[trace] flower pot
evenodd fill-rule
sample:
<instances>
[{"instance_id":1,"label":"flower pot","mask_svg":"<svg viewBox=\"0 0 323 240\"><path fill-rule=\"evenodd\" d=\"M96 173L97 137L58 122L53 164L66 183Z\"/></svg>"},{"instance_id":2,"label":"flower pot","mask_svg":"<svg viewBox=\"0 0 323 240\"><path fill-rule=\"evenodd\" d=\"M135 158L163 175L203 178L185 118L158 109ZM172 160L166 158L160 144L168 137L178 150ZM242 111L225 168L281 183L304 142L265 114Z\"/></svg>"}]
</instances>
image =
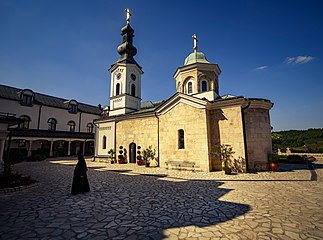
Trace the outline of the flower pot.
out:
<instances>
[{"instance_id":1,"label":"flower pot","mask_svg":"<svg viewBox=\"0 0 323 240\"><path fill-rule=\"evenodd\" d=\"M273 172L277 172L279 169L279 164L277 163L271 163L270 165L271 169Z\"/></svg>"},{"instance_id":2,"label":"flower pot","mask_svg":"<svg viewBox=\"0 0 323 240\"><path fill-rule=\"evenodd\" d=\"M150 167L150 163L146 163L146 165L145 163L146 167Z\"/></svg>"},{"instance_id":3,"label":"flower pot","mask_svg":"<svg viewBox=\"0 0 323 240\"><path fill-rule=\"evenodd\" d=\"M120 164L124 163L124 160L123 155L121 158L119 155L118 160L118 164Z\"/></svg>"},{"instance_id":4,"label":"flower pot","mask_svg":"<svg viewBox=\"0 0 323 240\"><path fill-rule=\"evenodd\" d=\"M137 161L137 165L140 165L138 166L143 165L143 161L141 160L137 160L136 163Z\"/></svg>"}]
</instances>

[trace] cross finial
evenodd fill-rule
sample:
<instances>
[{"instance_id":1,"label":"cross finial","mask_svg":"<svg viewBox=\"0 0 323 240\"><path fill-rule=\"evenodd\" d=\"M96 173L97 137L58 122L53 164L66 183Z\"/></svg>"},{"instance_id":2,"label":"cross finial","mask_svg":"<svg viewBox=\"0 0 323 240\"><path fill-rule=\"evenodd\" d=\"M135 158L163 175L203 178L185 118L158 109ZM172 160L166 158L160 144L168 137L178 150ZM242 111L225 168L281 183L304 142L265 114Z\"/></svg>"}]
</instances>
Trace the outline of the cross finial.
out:
<instances>
[{"instance_id":1,"label":"cross finial","mask_svg":"<svg viewBox=\"0 0 323 240\"><path fill-rule=\"evenodd\" d=\"M129 9L127 9L129 8L125 9L126 15L126 23L129 24L130 22L130 18L131 14Z\"/></svg>"},{"instance_id":2,"label":"cross finial","mask_svg":"<svg viewBox=\"0 0 323 240\"><path fill-rule=\"evenodd\" d=\"M197 52L198 46L197 48L197 44L198 40L196 35L195 33L192 37L194 41L194 48L193 46L194 52Z\"/></svg>"}]
</instances>

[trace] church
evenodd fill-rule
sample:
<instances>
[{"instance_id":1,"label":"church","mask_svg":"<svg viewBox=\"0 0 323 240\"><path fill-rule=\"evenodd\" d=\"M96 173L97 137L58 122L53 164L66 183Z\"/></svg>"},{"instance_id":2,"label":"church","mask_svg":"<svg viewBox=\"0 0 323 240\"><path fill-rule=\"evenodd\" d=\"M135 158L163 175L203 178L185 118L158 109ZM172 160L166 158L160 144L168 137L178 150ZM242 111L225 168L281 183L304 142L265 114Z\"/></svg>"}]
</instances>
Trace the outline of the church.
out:
<instances>
[{"instance_id":1,"label":"church","mask_svg":"<svg viewBox=\"0 0 323 240\"><path fill-rule=\"evenodd\" d=\"M193 34L194 44L193 52L185 58L183 66L179 66L173 75L176 86L176 92L166 100L158 102L141 102L141 77L143 73L142 67L133 59L138 50L133 46L134 30L130 25L130 13L127 8L127 23L122 29L122 44L117 48L120 58L108 69L111 74L110 101L110 106L104 109L103 117L94 121L96 127L95 142L95 159L102 160L109 158L109 152L112 148L117 154L121 148L125 154L127 164L136 163L136 158L140 150L147 149L150 145L156 153L155 158L150 165L168 169L172 164L184 167L189 166L195 170L207 172L211 171L222 170L222 164L219 155L215 154L221 146L228 146L232 149L231 160L239 163L243 172L268 169L268 154L272 151L270 118L269 111L274 104L269 100L256 98L249 98L228 95L224 96L219 96L219 78L221 71L218 64L210 63L202 52L197 51L197 35Z\"/></svg>"}]
</instances>

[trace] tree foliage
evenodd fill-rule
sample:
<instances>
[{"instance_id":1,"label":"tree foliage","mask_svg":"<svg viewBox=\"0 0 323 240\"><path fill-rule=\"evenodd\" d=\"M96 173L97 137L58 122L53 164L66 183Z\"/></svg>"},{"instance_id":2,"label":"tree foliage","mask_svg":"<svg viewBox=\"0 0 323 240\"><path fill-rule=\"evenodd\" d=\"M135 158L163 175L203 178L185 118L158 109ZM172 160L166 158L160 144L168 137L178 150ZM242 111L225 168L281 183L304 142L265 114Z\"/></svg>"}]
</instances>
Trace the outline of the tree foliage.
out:
<instances>
[{"instance_id":1,"label":"tree foliage","mask_svg":"<svg viewBox=\"0 0 323 240\"><path fill-rule=\"evenodd\" d=\"M323 153L323 128L321 129L296 130L294 130L275 132L272 133L273 146L275 147L275 145L283 151L285 151L287 147L291 149L293 153L294 152L304 152L319 153ZM279 142L279 136L281 136L281 142Z\"/></svg>"}]
</instances>

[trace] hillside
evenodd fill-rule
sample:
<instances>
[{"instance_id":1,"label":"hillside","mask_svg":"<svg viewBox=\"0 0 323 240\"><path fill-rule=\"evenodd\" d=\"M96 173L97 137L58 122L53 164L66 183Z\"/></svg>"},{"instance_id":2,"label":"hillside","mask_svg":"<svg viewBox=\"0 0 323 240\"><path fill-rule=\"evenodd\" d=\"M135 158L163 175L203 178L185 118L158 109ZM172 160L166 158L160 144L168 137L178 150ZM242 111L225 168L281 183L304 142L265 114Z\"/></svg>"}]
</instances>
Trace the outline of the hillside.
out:
<instances>
[{"instance_id":1,"label":"hillside","mask_svg":"<svg viewBox=\"0 0 323 240\"><path fill-rule=\"evenodd\" d=\"M282 137L282 142L279 144L277 144L277 147L281 149L282 152L286 152L285 151L288 146L290 148L292 152L304 152L319 153L323 153L323 127L322 129L318 129L298 130L293 130L285 131L273 132L276 134L280 134Z\"/></svg>"}]
</instances>

